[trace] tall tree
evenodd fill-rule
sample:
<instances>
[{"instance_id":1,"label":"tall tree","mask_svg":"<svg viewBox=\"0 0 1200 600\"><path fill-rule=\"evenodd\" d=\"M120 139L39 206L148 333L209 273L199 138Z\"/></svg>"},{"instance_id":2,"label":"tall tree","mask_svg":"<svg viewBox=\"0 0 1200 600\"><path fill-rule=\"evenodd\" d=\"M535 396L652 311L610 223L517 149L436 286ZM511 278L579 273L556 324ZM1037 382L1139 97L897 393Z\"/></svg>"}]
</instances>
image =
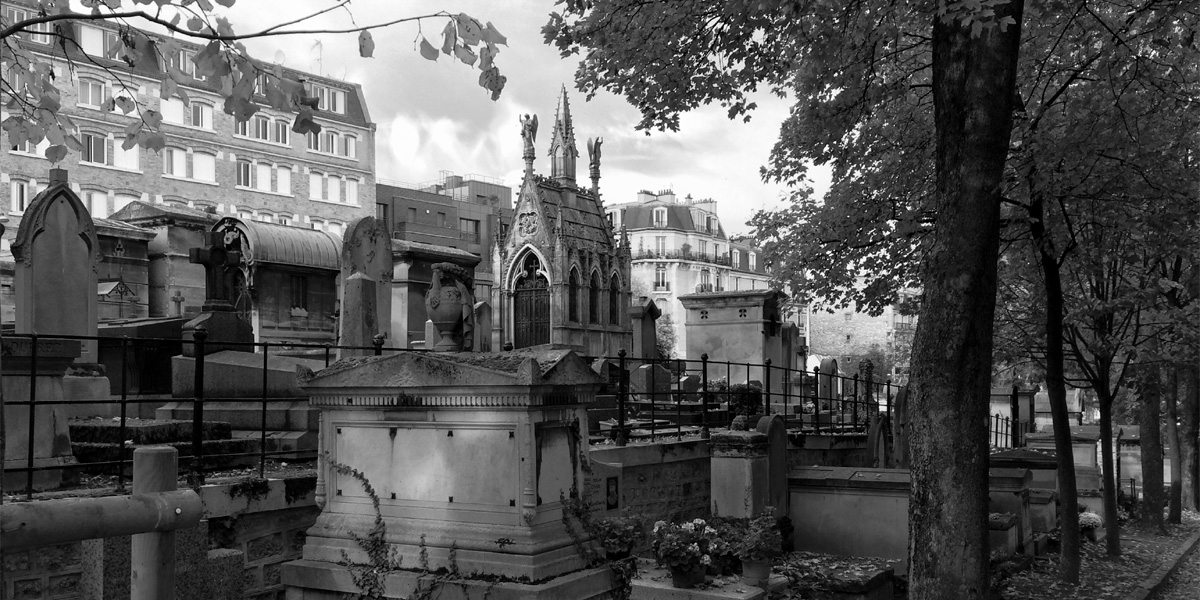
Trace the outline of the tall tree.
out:
<instances>
[{"instance_id":1,"label":"tall tree","mask_svg":"<svg viewBox=\"0 0 1200 600\"><path fill-rule=\"evenodd\" d=\"M490 22L485 25L469 15L440 12L426 15L386 18L342 28L315 28L308 25L317 17L337 10L350 11L350 0L338 0L317 12L285 17L256 31L236 33L222 10L231 8L237 0L215 0L222 8L217 8L211 0L82 0L87 13L76 13L68 0L40 0L34 9L6 6L0 17L0 46L5 76L0 81L0 96L10 116L2 123L11 145L50 143L44 155L56 163L70 152L83 150L70 117L60 111L60 93L54 63L89 64L105 70L125 70L116 63L161 74L159 97L190 102L184 86L198 85L188 71L226 98L222 109L244 123L263 106L294 114L292 130L298 133L319 133L320 125L314 121L319 99L309 96L302 82L280 67L252 59L243 41L272 36L357 33L361 57L372 57L376 46L371 31L399 24L432 20L446 22L437 48L419 33L421 56L434 61L443 53L480 69L479 84L497 99L507 80L492 61L506 40ZM105 102L104 111L119 110L138 119L125 130L124 148L139 146L158 151L166 144L159 128L163 115L137 99L137 89L127 88L116 92ZM83 51L72 24L81 21L107 21L117 26L116 43L108 46L104 57L95 57ZM204 45L188 66L171 62L181 49L174 36ZM171 33L170 37L150 34L133 25L156 27ZM28 36L48 39L49 45L30 43ZM137 5L154 5L143 10Z\"/></svg>"},{"instance_id":2,"label":"tall tree","mask_svg":"<svg viewBox=\"0 0 1200 600\"><path fill-rule=\"evenodd\" d=\"M916 155L932 160L924 201L897 209L887 197L862 206L882 218L894 215L911 234L935 214L940 226L924 239L920 271L926 291L912 355L912 497L910 503L910 594L915 598L984 598L988 589L986 526L987 476L986 411L992 348L991 329L995 298L1001 176L1008 146L1023 1L926 3L904 8L878 3L859 4L725 1L648 3L631 0L566 1L544 29L547 39L568 55L584 51L576 83L589 94L602 87L627 97L644 115L640 127L678 128L678 113L715 100L728 107L731 118L754 108L749 96L761 83L798 96L794 113L824 117L804 120L820 136L804 148L777 147L774 159L780 177L795 181L802 177L803 160L838 158L851 179L862 170L849 154L882 106L901 107L915 95L934 107L924 118L926 130L913 132L931 143ZM785 127L780 140L796 137ZM858 254L871 261L872 252ZM922 112L918 101L911 112Z\"/></svg>"}]
</instances>

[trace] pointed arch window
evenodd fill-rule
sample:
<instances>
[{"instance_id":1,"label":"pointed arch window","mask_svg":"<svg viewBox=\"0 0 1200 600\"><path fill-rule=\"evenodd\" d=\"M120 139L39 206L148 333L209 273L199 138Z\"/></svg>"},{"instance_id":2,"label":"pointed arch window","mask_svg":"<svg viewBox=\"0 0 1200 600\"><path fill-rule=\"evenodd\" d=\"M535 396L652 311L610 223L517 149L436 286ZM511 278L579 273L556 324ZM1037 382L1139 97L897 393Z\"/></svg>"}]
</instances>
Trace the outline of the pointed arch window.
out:
<instances>
[{"instance_id":1,"label":"pointed arch window","mask_svg":"<svg viewBox=\"0 0 1200 600\"><path fill-rule=\"evenodd\" d=\"M614 325L620 325L619 307L620 303L620 281L615 273L610 279L608 295L609 297L609 314L608 323Z\"/></svg>"},{"instance_id":2,"label":"pointed arch window","mask_svg":"<svg viewBox=\"0 0 1200 600\"><path fill-rule=\"evenodd\" d=\"M578 309L579 301L579 279L578 272L573 268L569 275L568 286L568 321L573 322L579 322L579 313Z\"/></svg>"},{"instance_id":3,"label":"pointed arch window","mask_svg":"<svg viewBox=\"0 0 1200 600\"><path fill-rule=\"evenodd\" d=\"M589 289L589 323L596 324L600 324L600 295L601 281L598 273L594 271L592 274Z\"/></svg>"}]
</instances>

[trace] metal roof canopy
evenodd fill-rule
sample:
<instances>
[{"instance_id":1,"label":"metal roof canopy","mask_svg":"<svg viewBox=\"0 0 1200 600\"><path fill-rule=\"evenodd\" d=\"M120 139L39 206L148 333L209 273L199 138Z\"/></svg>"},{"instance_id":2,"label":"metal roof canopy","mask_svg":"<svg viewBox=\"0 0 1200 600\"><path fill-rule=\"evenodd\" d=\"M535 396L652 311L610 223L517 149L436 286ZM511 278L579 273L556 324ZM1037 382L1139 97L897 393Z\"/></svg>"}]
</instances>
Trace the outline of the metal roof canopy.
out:
<instances>
[{"instance_id":1,"label":"metal roof canopy","mask_svg":"<svg viewBox=\"0 0 1200 600\"><path fill-rule=\"evenodd\" d=\"M212 231L217 232L237 231L245 242L241 250L246 265L269 264L339 271L342 240L327 232L277 224L244 220L236 217L224 217L213 226Z\"/></svg>"}]
</instances>

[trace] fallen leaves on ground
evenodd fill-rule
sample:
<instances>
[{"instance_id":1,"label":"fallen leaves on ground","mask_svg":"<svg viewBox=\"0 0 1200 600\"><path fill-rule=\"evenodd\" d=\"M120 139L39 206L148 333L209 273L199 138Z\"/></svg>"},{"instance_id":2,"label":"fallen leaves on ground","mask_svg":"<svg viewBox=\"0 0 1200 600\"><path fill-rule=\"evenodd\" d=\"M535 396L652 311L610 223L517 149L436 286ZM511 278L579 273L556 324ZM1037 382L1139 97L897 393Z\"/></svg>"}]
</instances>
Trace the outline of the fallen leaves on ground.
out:
<instances>
[{"instance_id":1,"label":"fallen leaves on ground","mask_svg":"<svg viewBox=\"0 0 1200 600\"><path fill-rule=\"evenodd\" d=\"M1119 600L1130 594L1139 584L1162 566L1169 555L1179 548L1186 538L1200 528L1200 514L1185 511L1182 525L1167 525L1168 535L1164 536L1127 525L1121 528L1121 556L1107 557L1104 542L1085 542L1081 550L1081 583L1077 586L1058 581L1059 559L1058 554L1035 557L1030 570L1016 573L999 584L1000 597L1004 600Z\"/></svg>"}]
</instances>

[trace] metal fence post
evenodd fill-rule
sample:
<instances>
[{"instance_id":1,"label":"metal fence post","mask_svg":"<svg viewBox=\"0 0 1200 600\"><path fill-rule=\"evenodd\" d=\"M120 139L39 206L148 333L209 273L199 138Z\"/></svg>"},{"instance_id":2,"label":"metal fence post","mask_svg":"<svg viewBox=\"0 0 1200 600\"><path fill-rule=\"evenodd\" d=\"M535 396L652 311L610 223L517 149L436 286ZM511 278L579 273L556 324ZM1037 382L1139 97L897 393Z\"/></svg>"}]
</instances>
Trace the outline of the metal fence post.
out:
<instances>
[{"instance_id":1,"label":"metal fence post","mask_svg":"<svg viewBox=\"0 0 1200 600\"><path fill-rule=\"evenodd\" d=\"M819 434L820 430L819 424L820 420L820 403L821 399L820 394L820 371L819 367L813 366L813 376L812 374L814 384L813 397L814 410L813 414L814 426L814 432Z\"/></svg>"},{"instance_id":2,"label":"metal fence post","mask_svg":"<svg viewBox=\"0 0 1200 600\"><path fill-rule=\"evenodd\" d=\"M852 430L857 430L858 426L858 407L860 402L859 391L859 374L855 373L853 381L854 383L854 388L852 404Z\"/></svg>"},{"instance_id":3,"label":"metal fence post","mask_svg":"<svg viewBox=\"0 0 1200 600\"><path fill-rule=\"evenodd\" d=\"M372 342L374 346L374 356L381 356L385 338L384 338L383 334L377 334L372 338Z\"/></svg>"},{"instance_id":4,"label":"metal fence post","mask_svg":"<svg viewBox=\"0 0 1200 600\"><path fill-rule=\"evenodd\" d=\"M268 374L269 342L264 342L262 348L263 352L262 377L262 396L261 419L260 444L260 456L259 479L264 478L265 470L265 463L267 443L266 442L267 420L268 406L267 408L268 386Z\"/></svg>"},{"instance_id":5,"label":"metal fence post","mask_svg":"<svg viewBox=\"0 0 1200 600\"><path fill-rule=\"evenodd\" d=\"M117 490L124 490L125 486L124 467L124 455L126 435L128 388L127 382L129 371L127 363L129 338L126 334L121 340L121 369L120 414L119 436L120 444L118 456Z\"/></svg>"},{"instance_id":6,"label":"metal fence post","mask_svg":"<svg viewBox=\"0 0 1200 600\"><path fill-rule=\"evenodd\" d=\"M701 406L702 410L701 429L701 439L709 439L710 433L708 423L708 355L705 353L701 355L702 369L702 389Z\"/></svg>"},{"instance_id":7,"label":"metal fence post","mask_svg":"<svg viewBox=\"0 0 1200 600\"><path fill-rule=\"evenodd\" d=\"M192 452L192 487L197 490L204 484L203 453L203 421L205 342L207 335L207 329L203 326L198 326L193 333L194 343L195 365L193 412Z\"/></svg>"},{"instance_id":8,"label":"metal fence post","mask_svg":"<svg viewBox=\"0 0 1200 600\"><path fill-rule=\"evenodd\" d=\"M626 353L625 349L620 349L618 353L619 362L620 380L618 392L618 408L617 431L615 437L616 446L626 446L626 400L628 392L628 379L626 371Z\"/></svg>"},{"instance_id":9,"label":"metal fence post","mask_svg":"<svg viewBox=\"0 0 1200 600\"><path fill-rule=\"evenodd\" d=\"M26 493L28 501L33 499L34 463L34 448L36 412L37 364L38 335L35 331L31 336L31 340L29 396L29 417L27 442L28 446L27 451Z\"/></svg>"},{"instance_id":10,"label":"metal fence post","mask_svg":"<svg viewBox=\"0 0 1200 600\"><path fill-rule=\"evenodd\" d=\"M325 344L324 349L324 362L326 368L330 365L331 349L331 344Z\"/></svg>"},{"instance_id":11,"label":"metal fence post","mask_svg":"<svg viewBox=\"0 0 1200 600\"><path fill-rule=\"evenodd\" d=\"M764 369L765 370L764 379L765 379L764 386L763 400L764 402L764 414L768 416L771 414L771 368L772 360L766 357Z\"/></svg>"}]
</instances>

